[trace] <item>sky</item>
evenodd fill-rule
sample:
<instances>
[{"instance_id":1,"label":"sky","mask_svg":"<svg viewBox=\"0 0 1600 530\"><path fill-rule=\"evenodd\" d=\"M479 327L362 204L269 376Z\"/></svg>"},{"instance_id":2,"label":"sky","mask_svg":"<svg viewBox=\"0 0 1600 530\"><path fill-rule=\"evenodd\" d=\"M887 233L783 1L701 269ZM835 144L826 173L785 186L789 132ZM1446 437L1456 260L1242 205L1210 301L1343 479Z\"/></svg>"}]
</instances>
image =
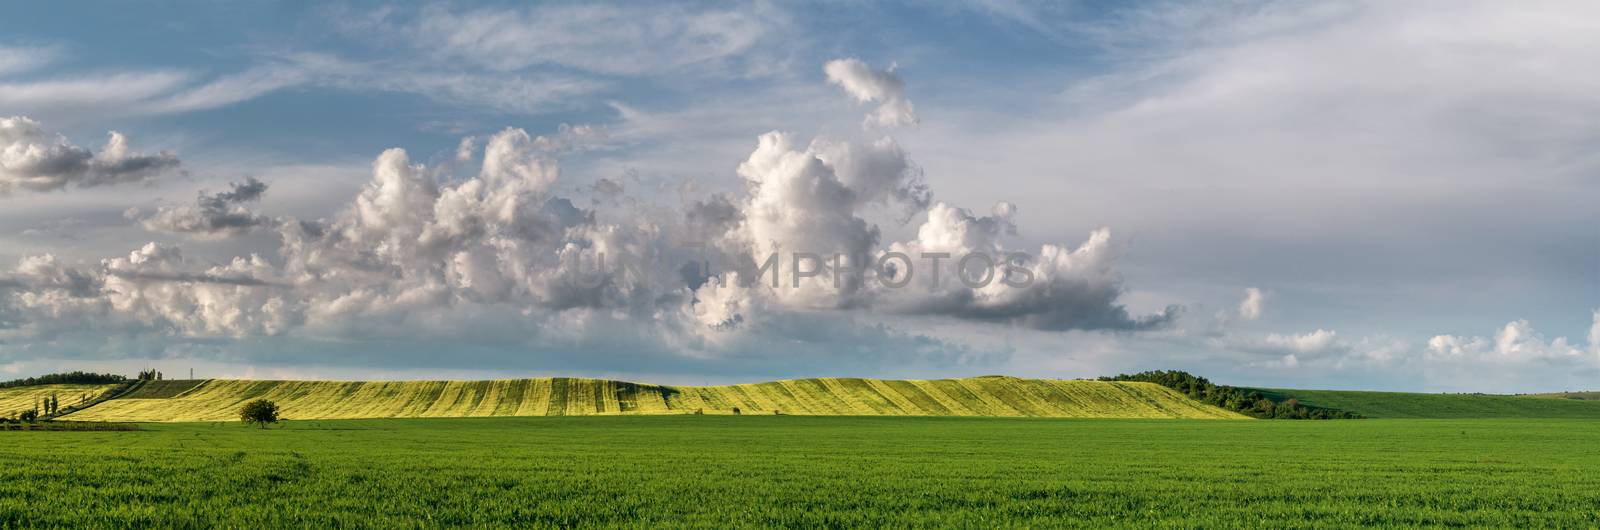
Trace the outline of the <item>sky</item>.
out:
<instances>
[{"instance_id":1,"label":"sky","mask_svg":"<svg viewBox=\"0 0 1600 530\"><path fill-rule=\"evenodd\" d=\"M1235 385L1417 391L1524 392L1600 389L1600 73L1589 66L1600 43L1600 6L1588 1L1048 2L992 0L972 3L192 3L11 6L0 24L0 379L76 369L217 377L320 379L461 379L572 375L675 384L709 384L820 376L932 378L997 374L1064 379L1179 368ZM950 282L986 262L1008 282ZM776 287L735 264L778 262Z\"/></svg>"}]
</instances>

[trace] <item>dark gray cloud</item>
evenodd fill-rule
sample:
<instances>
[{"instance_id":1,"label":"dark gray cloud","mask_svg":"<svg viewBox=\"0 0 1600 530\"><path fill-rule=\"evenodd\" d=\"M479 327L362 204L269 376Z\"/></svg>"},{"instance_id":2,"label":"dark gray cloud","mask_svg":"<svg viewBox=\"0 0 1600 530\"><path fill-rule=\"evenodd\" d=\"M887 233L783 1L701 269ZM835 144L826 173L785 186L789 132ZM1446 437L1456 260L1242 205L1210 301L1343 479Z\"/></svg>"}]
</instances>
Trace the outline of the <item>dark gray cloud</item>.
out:
<instances>
[{"instance_id":1,"label":"dark gray cloud","mask_svg":"<svg viewBox=\"0 0 1600 530\"><path fill-rule=\"evenodd\" d=\"M257 201L266 191L268 186L253 177L247 177L243 183L233 183L228 191L215 193L199 192L196 202L193 206L162 207L153 214L146 216L136 211L130 212L129 217L142 218L142 224L147 230L191 235L202 238L223 238L244 234L258 228L270 226L275 222L271 219L257 214L247 208L246 204Z\"/></svg>"},{"instance_id":2,"label":"dark gray cloud","mask_svg":"<svg viewBox=\"0 0 1600 530\"><path fill-rule=\"evenodd\" d=\"M199 200L201 206L220 208L235 204L240 204L257 201L266 191L268 186L253 177L246 177L245 183L232 183L230 191L209 195L202 193Z\"/></svg>"},{"instance_id":3,"label":"dark gray cloud","mask_svg":"<svg viewBox=\"0 0 1600 530\"><path fill-rule=\"evenodd\" d=\"M127 280L157 282L198 283L254 287L283 286L279 284L246 276L232 276L203 273L181 272L145 272L107 271L109 276Z\"/></svg>"}]
</instances>

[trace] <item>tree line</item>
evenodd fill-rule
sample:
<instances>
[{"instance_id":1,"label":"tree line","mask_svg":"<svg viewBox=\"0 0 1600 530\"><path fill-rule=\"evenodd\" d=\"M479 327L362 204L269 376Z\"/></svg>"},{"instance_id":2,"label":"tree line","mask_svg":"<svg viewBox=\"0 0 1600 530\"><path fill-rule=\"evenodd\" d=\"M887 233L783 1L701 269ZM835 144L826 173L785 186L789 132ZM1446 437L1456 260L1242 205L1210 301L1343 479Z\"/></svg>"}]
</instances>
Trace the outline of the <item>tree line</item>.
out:
<instances>
[{"instance_id":1,"label":"tree line","mask_svg":"<svg viewBox=\"0 0 1600 530\"><path fill-rule=\"evenodd\" d=\"M58 373L0 382L0 388L7 388L29 386L59 384L113 384L126 382L127 378L121 375L113 374L100 374L78 371L67 373Z\"/></svg>"},{"instance_id":2,"label":"tree line","mask_svg":"<svg viewBox=\"0 0 1600 530\"><path fill-rule=\"evenodd\" d=\"M1099 378L1103 381L1123 381L1155 383L1182 393L1193 399L1228 410L1261 419L1360 419L1361 415L1347 411L1302 405L1292 398L1277 403L1255 390L1225 385L1217 385L1205 378L1181 371L1157 370Z\"/></svg>"}]
</instances>

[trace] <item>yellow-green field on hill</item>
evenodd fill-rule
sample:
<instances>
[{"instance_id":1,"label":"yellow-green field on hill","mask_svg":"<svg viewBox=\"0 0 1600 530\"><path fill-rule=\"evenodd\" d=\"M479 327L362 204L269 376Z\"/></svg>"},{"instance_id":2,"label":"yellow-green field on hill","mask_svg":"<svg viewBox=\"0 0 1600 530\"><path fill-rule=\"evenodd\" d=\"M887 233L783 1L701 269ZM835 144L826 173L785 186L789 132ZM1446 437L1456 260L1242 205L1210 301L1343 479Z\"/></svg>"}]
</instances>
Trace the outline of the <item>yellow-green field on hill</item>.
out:
<instances>
[{"instance_id":1,"label":"yellow-green field on hill","mask_svg":"<svg viewBox=\"0 0 1600 530\"><path fill-rule=\"evenodd\" d=\"M1242 415L1198 402L1170 389L1150 383L980 377L938 380L884 380L849 378L802 379L739 385L694 387L662 386L593 379L559 378L484 381L267 381L223 380L158 382L160 389L138 387L127 395L66 416L67 420L137 422L219 421L237 419L241 405L256 398L276 401L286 419L324 419L653 414L731 414L736 407L744 414L841 415L1245 419Z\"/></svg>"},{"instance_id":2,"label":"yellow-green field on hill","mask_svg":"<svg viewBox=\"0 0 1600 530\"><path fill-rule=\"evenodd\" d=\"M55 396L63 408L79 403L81 399L93 399L118 385L66 384L50 384L5 388L0 388L0 416L10 417L18 414L25 410L31 410L44 399Z\"/></svg>"}]
</instances>

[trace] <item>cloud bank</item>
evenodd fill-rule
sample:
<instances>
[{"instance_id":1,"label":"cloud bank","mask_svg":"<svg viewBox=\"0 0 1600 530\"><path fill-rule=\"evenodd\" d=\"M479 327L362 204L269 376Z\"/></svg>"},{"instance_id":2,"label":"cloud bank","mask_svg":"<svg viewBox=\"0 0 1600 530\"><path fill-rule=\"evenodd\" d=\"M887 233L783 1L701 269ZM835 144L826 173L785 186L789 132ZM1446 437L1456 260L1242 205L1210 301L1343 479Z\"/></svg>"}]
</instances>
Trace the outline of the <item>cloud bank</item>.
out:
<instances>
[{"instance_id":1,"label":"cloud bank","mask_svg":"<svg viewBox=\"0 0 1600 530\"><path fill-rule=\"evenodd\" d=\"M322 219L268 218L249 209L269 187L252 178L215 193L201 191L194 204L129 214L149 230L212 239L271 229L281 241L275 254L239 256L225 263L197 263L176 246L153 243L95 264L70 264L49 255L25 256L0 287L0 350L16 356L33 344L95 334L203 341L279 338L371 344L405 341L498 345L511 351L544 352L567 345L611 345L675 358L748 360L768 366L796 362L785 354L835 360L844 365L911 359L937 363L983 363L1006 357L1003 351L974 352L961 344L889 327L878 316L952 320L1041 330L1135 331L1159 328L1177 318L1178 307L1154 315L1134 316L1119 302L1123 292L1109 229L1095 230L1081 245L1044 244L1032 252L1010 245L1022 215L1008 202L983 215L934 198L917 165L891 136L801 139L779 130L761 135L737 171L745 192L689 197L682 210L624 209L608 215L584 205L617 202L627 189L612 180L586 188L594 197L560 195L561 155L604 143L604 131L576 125L542 137L514 128L460 142L450 164L428 168L400 148L385 150L372 162L371 179L345 207ZM834 80L855 97L890 103L891 112L911 111L898 79L885 72L847 70ZM752 281L736 269L695 269L695 264L760 262L775 256L782 282ZM1003 272L1032 280L1024 285L966 282L975 261L1004 266ZM918 223L914 239L886 242L875 219L885 211ZM848 277L895 253L920 261L878 271L882 278ZM813 263L815 276L783 269L805 255L840 257ZM105 160L131 160L120 140L106 150ZM61 159L86 154L55 140ZM977 260L928 260L928 256L979 256Z\"/></svg>"}]
</instances>

